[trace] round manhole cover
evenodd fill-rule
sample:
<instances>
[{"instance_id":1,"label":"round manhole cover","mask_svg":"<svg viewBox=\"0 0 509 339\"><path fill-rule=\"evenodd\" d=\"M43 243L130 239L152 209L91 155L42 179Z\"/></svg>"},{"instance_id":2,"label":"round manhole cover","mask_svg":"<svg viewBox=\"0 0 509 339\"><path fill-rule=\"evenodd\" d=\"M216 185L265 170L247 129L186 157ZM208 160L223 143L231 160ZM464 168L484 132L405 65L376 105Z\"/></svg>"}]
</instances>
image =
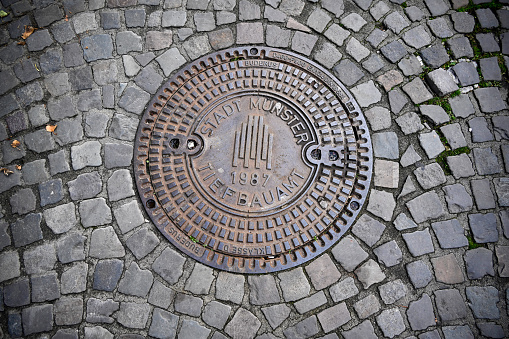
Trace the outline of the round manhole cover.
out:
<instances>
[{"instance_id":1,"label":"round manhole cover","mask_svg":"<svg viewBox=\"0 0 509 339\"><path fill-rule=\"evenodd\" d=\"M172 77L152 99L139 125L135 145L134 171L140 197L153 222L170 242L186 254L207 265L232 272L251 273L265 273L290 268L312 259L335 243L350 227L362 207L369 189L372 171L372 154L370 137L366 122L358 105L342 84L323 68L306 58L287 51L263 47L242 47L213 53L191 63Z\"/></svg>"}]
</instances>

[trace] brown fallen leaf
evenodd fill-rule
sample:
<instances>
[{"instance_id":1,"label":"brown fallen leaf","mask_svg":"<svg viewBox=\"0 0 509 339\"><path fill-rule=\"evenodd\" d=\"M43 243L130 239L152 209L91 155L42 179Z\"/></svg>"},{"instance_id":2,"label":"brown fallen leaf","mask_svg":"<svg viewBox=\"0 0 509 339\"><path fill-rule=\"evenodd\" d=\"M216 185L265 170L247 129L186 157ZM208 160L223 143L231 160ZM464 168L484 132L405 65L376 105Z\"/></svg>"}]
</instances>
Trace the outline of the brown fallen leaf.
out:
<instances>
[{"instance_id":1,"label":"brown fallen leaf","mask_svg":"<svg viewBox=\"0 0 509 339\"><path fill-rule=\"evenodd\" d=\"M22 168L22 166L21 165L17 165L15 166L17 170L21 170Z\"/></svg>"},{"instance_id":2,"label":"brown fallen leaf","mask_svg":"<svg viewBox=\"0 0 509 339\"><path fill-rule=\"evenodd\" d=\"M1 170L4 174L5 175L7 176L13 173L13 171L12 171L7 168L0 168L0 172Z\"/></svg>"},{"instance_id":3,"label":"brown fallen leaf","mask_svg":"<svg viewBox=\"0 0 509 339\"><path fill-rule=\"evenodd\" d=\"M24 39L27 39L35 30L35 28L34 27L25 25L25 31L22 35L23 40Z\"/></svg>"},{"instance_id":4,"label":"brown fallen leaf","mask_svg":"<svg viewBox=\"0 0 509 339\"><path fill-rule=\"evenodd\" d=\"M54 132L57 127L57 125L47 125L46 127L46 131L50 132L56 135L56 133Z\"/></svg>"},{"instance_id":5,"label":"brown fallen leaf","mask_svg":"<svg viewBox=\"0 0 509 339\"><path fill-rule=\"evenodd\" d=\"M16 44L20 45L24 45L27 43L24 41L20 41Z\"/></svg>"},{"instance_id":6,"label":"brown fallen leaf","mask_svg":"<svg viewBox=\"0 0 509 339\"><path fill-rule=\"evenodd\" d=\"M67 13L65 16L65 19L63 20L68 21L69 20L68 17Z\"/></svg>"},{"instance_id":7,"label":"brown fallen leaf","mask_svg":"<svg viewBox=\"0 0 509 339\"><path fill-rule=\"evenodd\" d=\"M14 140L11 144L12 147L15 148L19 147L21 143L17 140Z\"/></svg>"}]
</instances>

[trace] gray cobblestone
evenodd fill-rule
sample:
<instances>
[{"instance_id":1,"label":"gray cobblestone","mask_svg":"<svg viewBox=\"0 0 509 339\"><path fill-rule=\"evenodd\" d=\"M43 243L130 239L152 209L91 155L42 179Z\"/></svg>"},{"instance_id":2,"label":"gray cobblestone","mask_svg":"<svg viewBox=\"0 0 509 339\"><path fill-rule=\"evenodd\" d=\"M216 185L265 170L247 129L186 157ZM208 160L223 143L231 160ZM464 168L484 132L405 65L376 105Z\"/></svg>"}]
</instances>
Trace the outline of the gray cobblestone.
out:
<instances>
[{"instance_id":1,"label":"gray cobblestone","mask_svg":"<svg viewBox=\"0 0 509 339\"><path fill-rule=\"evenodd\" d=\"M296 309L299 314L303 314L308 312L321 306L327 303L327 299L323 291L321 291L299 301L294 304ZM290 311L288 307L284 305L276 305L276 307L281 308L283 312L286 311L288 312L284 313L285 317L283 320L288 316ZM272 321L268 319L270 315L267 315L266 317L273 328L276 328L278 326L273 326Z\"/></svg>"},{"instance_id":2,"label":"gray cobblestone","mask_svg":"<svg viewBox=\"0 0 509 339\"><path fill-rule=\"evenodd\" d=\"M41 305L37 305L31 306L22 310L23 328L24 334L28 335L41 332L51 331L53 327L53 304L43 304Z\"/></svg>"},{"instance_id":3,"label":"gray cobblestone","mask_svg":"<svg viewBox=\"0 0 509 339\"><path fill-rule=\"evenodd\" d=\"M323 329L326 333L336 329L341 326L345 324L351 320L351 316L345 303L341 303L324 310L317 315L319 321Z\"/></svg>"},{"instance_id":4,"label":"gray cobblestone","mask_svg":"<svg viewBox=\"0 0 509 339\"><path fill-rule=\"evenodd\" d=\"M110 291L114 290L121 276L123 269L123 261L116 259L108 259L106 260L102 260L98 262L95 268L93 276L93 288L97 290ZM118 310L118 303L117 308Z\"/></svg>"},{"instance_id":5,"label":"gray cobblestone","mask_svg":"<svg viewBox=\"0 0 509 339\"><path fill-rule=\"evenodd\" d=\"M119 311L117 313L117 321L126 327L131 328L141 329L145 327L147 323L151 308L149 304L145 303L140 304L133 302L121 302Z\"/></svg>"},{"instance_id":6,"label":"gray cobblestone","mask_svg":"<svg viewBox=\"0 0 509 339\"><path fill-rule=\"evenodd\" d=\"M160 242L156 235L148 229L144 228L136 232L126 240L126 245L133 253L138 260L144 257L154 250L155 248Z\"/></svg>"},{"instance_id":7,"label":"gray cobblestone","mask_svg":"<svg viewBox=\"0 0 509 339\"><path fill-rule=\"evenodd\" d=\"M106 323L110 324L114 322L114 320L111 316L113 312L117 311L119 308L119 303L111 299L102 300L94 298L88 298L87 304L86 321L92 323Z\"/></svg>"},{"instance_id":8,"label":"gray cobblestone","mask_svg":"<svg viewBox=\"0 0 509 339\"><path fill-rule=\"evenodd\" d=\"M64 294L79 293L85 291L87 286L87 276L88 266L85 262L81 262L76 265L64 271L61 276L61 293Z\"/></svg>"},{"instance_id":9,"label":"gray cobblestone","mask_svg":"<svg viewBox=\"0 0 509 339\"><path fill-rule=\"evenodd\" d=\"M231 321L226 325L225 331L228 335L233 336L237 333L244 333L245 338L254 338L257 332L261 325L261 322L257 319L255 315L243 308L239 308L236 312Z\"/></svg>"},{"instance_id":10,"label":"gray cobblestone","mask_svg":"<svg viewBox=\"0 0 509 339\"><path fill-rule=\"evenodd\" d=\"M338 242L338 244L333 248L332 253L334 257L341 265L344 269L350 272L354 270L361 262L368 258L368 254L362 249L358 243L353 237L348 235Z\"/></svg>"},{"instance_id":11,"label":"gray cobblestone","mask_svg":"<svg viewBox=\"0 0 509 339\"><path fill-rule=\"evenodd\" d=\"M463 271L460 267L457 260L452 252L451 254L445 255L441 257L436 257L431 259L432 264L434 269L435 276L437 281L447 284L456 284L464 282L464 276Z\"/></svg>"},{"instance_id":12,"label":"gray cobblestone","mask_svg":"<svg viewBox=\"0 0 509 339\"><path fill-rule=\"evenodd\" d=\"M421 288L426 287L430 283L433 278L432 272L428 266L425 262L421 260L417 260L406 265L406 270L411 281L415 288Z\"/></svg>"},{"instance_id":13,"label":"gray cobblestone","mask_svg":"<svg viewBox=\"0 0 509 339\"><path fill-rule=\"evenodd\" d=\"M124 277L120 281L118 287L118 291L121 293L140 297L145 298L148 294L153 282L153 278L152 273L148 270L144 270L140 269L138 265L134 261L129 267L124 274Z\"/></svg>"},{"instance_id":14,"label":"gray cobblestone","mask_svg":"<svg viewBox=\"0 0 509 339\"><path fill-rule=\"evenodd\" d=\"M421 298L417 300L410 303L407 311L407 315L411 328L415 331L422 330L427 328L436 324L435 317L432 304L431 299L428 294L424 293Z\"/></svg>"},{"instance_id":15,"label":"gray cobblestone","mask_svg":"<svg viewBox=\"0 0 509 339\"><path fill-rule=\"evenodd\" d=\"M277 305L270 306L261 309L270 326L274 329L278 327L284 321L289 317L291 310L287 305L283 304L279 304ZM308 299L303 299L302 301L295 303L297 309L300 308L296 305L302 303Z\"/></svg>"},{"instance_id":16,"label":"gray cobblestone","mask_svg":"<svg viewBox=\"0 0 509 339\"><path fill-rule=\"evenodd\" d=\"M186 259L170 248L166 248L161 254L154 262L152 266L153 271L160 275L162 278L170 284L175 284L183 273L183 266Z\"/></svg>"},{"instance_id":17,"label":"gray cobblestone","mask_svg":"<svg viewBox=\"0 0 509 339\"><path fill-rule=\"evenodd\" d=\"M355 270L355 273L365 289L369 288L372 285L380 282L384 280L386 276L380 268L378 264L372 259L369 259L368 261Z\"/></svg>"},{"instance_id":18,"label":"gray cobblestone","mask_svg":"<svg viewBox=\"0 0 509 339\"><path fill-rule=\"evenodd\" d=\"M394 240L392 240L374 249L374 253L377 257L379 261L387 267L394 266L398 264L402 261L402 254L401 250L397 244Z\"/></svg>"},{"instance_id":19,"label":"gray cobblestone","mask_svg":"<svg viewBox=\"0 0 509 339\"><path fill-rule=\"evenodd\" d=\"M175 337L177 330L178 323L179 317L166 311L156 308L153 313L151 323L149 330L149 335L153 337L158 338Z\"/></svg>"},{"instance_id":20,"label":"gray cobblestone","mask_svg":"<svg viewBox=\"0 0 509 339\"><path fill-rule=\"evenodd\" d=\"M250 302L255 305L264 305L272 303L277 303L281 301L279 295L277 291L276 283L273 276L267 275L262 276L248 276L248 282L250 289Z\"/></svg>"},{"instance_id":21,"label":"gray cobblestone","mask_svg":"<svg viewBox=\"0 0 509 339\"><path fill-rule=\"evenodd\" d=\"M154 305L162 308L167 309L171 303L175 294L175 293L172 289L167 287L163 284L157 280L154 280L154 284L153 284L148 298L148 302ZM204 314L204 321L206 321L205 318L206 317ZM121 274L122 269L120 269Z\"/></svg>"},{"instance_id":22,"label":"gray cobblestone","mask_svg":"<svg viewBox=\"0 0 509 339\"><path fill-rule=\"evenodd\" d=\"M38 213L31 213L22 218L23 219L18 219L15 223L11 224L11 232L15 247L19 247L24 246L42 239L43 238L42 231L40 226L42 218L42 214Z\"/></svg>"},{"instance_id":23,"label":"gray cobblestone","mask_svg":"<svg viewBox=\"0 0 509 339\"><path fill-rule=\"evenodd\" d=\"M108 258L122 257L125 255L125 251L116 234L112 227L108 225L108 227L96 229L92 232L90 243L89 255L93 257L101 259Z\"/></svg>"},{"instance_id":24,"label":"gray cobblestone","mask_svg":"<svg viewBox=\"0 0 509 339\"><path fill-rule=\"evenodd\" d=\"M441 319L446 322L464 318L467 316L467 311L464 300L457 289L447 289L435 291L435 299L438 313Z\"/></svg>"},{"instance_id":25,"label":"gray cobblestone","mask_svg":"<svg viewBox=\"0 0 509 339\"><path fill-rule=\"evenodd\" d=\"M359 291L352 277L348 277L333 285L329 290L331 297L335 303L342 301L357 295Z\"/></svg>"},{"instance_id":26,"label":"gray cobblestone","mask_svg":"<svg viewBox=\"0 0 509 339\"><path fill-rule=\"evenodd\" d=\"M329 286L337 281L341 276L341 274L332 261L329 255L324 254L316 259L312 263L305 267L307 273L310 278L311 282L316 290L320 290Z\"/></svg>"},{"instance_id":27,"label":"gray cobblestone","mask_svg":"<svg viewBox=\"0 0 509 339\"><path fill-rule=\"evenodd\" d=\"M373 294L369 294L369 295L358 301L353 305L356 312L360 319L364 319L376 313L380 310L380 304L378 300Z\"/></svg>"},{"instance_id":28,"label":"gray cobblestone","mask_svg":"<svg viewBox=\"0 0 509 339\"><path fill-rule=\"evenodd\" d=\"M405 325L402 317L400 312L396 307L391 309L387 309L381 312L376 318L377 323L386 337L392 338L401 333L405 330Z\"/></svg>"},{"instance_id":29,"label":"gray cobblestone","mask_svg":"<svg viewBox=\"0 0 509 339\"><path fill-rule=\"evenodd\" d=\"M470 302L469 305L475 317L479 319L497 319L501 316L496 304L499 300L499 293L497 289L491 286L481 287L475 286L470 287L466 287L466 294L467 298Z\"/></svg>"}]
</instances>

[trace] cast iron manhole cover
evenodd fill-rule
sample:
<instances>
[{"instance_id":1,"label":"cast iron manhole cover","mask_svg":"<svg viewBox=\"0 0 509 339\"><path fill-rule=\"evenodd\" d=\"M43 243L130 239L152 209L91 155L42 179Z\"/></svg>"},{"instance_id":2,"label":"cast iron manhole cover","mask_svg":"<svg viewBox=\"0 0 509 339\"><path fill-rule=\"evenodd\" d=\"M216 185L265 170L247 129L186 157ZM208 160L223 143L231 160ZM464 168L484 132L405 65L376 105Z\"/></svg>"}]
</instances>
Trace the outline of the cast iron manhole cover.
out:
<instances>
[{"instance_id":1,"label":"cast iron manhole cover","mask_svg":"<svg viewBox=\"0 0 509 339\"><path fill-rule=\"evenodd\" d=\"M362 207L369 189L372 171L371 141L366 122L358 105L342 84L323 68L302 56L282 50L253 46L230 49L213 53L191 63L174 75L160 90L149 104L137 130L134 167L137 186L142 201L153 222L169 241L186 254L203 263L222 270L245 273L264 273L290 268L312 259L335 243L350 227Z\"/></svg>"}]
</instances>

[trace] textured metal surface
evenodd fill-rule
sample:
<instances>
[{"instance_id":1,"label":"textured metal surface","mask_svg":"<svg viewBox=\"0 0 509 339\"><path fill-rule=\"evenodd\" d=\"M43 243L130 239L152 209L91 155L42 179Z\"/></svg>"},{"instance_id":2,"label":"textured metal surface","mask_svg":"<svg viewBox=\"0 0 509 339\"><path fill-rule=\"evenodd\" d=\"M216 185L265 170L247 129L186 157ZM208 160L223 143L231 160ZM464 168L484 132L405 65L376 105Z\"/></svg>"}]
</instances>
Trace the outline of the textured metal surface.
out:
<instances>
[{"instance_id":1,"label":"textured metal surface","mask_svg":"<svg viewBox=\"0 0 509 339\"><path fill-rule=\"evenodd\" d=\"M264 273L290 268L312 259L335 243L353 223L366 199L372 174L372 157L371 142L366 122L358 105L342 84L327 71L313 62L296 54L282 50L253 46L225 50L208 55L189 64L170 79L152 99L140 123L136 137L134 169L139 194L148 214L165 237L186 254L207 265L232 272L249 273Z\"/></svg>"}]
</instances>

